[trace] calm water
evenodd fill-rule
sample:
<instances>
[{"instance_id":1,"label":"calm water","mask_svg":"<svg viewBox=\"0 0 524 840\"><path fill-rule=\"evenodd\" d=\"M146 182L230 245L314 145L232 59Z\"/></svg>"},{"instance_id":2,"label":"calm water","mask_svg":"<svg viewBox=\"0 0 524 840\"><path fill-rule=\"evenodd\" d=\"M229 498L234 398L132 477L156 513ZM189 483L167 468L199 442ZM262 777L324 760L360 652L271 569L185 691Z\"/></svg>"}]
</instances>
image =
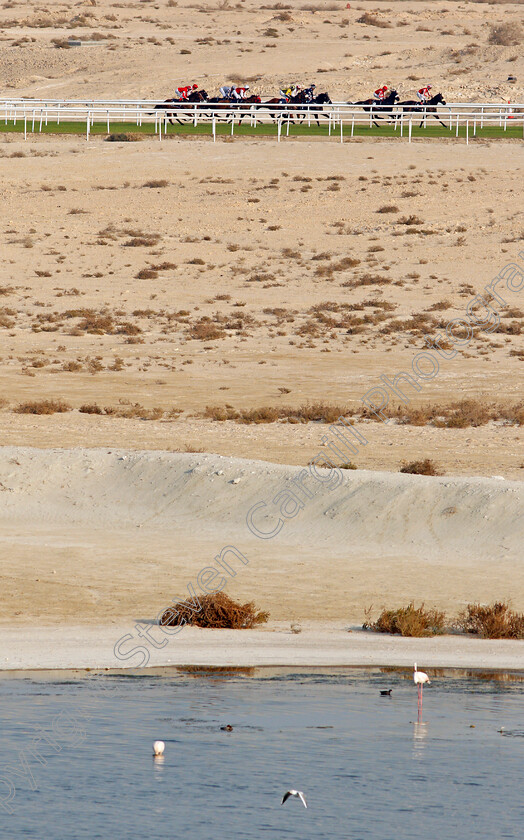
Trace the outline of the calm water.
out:
<instances>
[{"instance_id":1,"label":"calm water","mask_svg":"<svg viewBox=\"0 0 524 840\"><path fill-rule=\"evenodd\" d=\"M298 672L257 670L226 674L172 671L158 676L130 675L46 676L0 680L0 774L17 784L10 814L0 807L0 836L59 840L107 838L190 838L194 840L225 840L343 838L349 840L407 840L424 837L451 840L520 838L524 836L524 681L437 674L424 696L423 723L416 723L416 690L404 671L352 670ZM52 734L54 722L57 753L42 740L39 751L46 765L24 752L37 787L36 791L21 766L19 750L27 750L36 730ZM304 791L309 805L307 810L294 798L281 808L280 797L290 786ZM163 762L151 759L151 743L159 737L167 743ZM81 716L86 737L75 732L68 715ZM392 698L379 697L379 688L393 687ZM9 793L5 782L0 784L0 799ZM227 723L234 725L234 733L219 731Z\"/></svg>"}]
</instances>

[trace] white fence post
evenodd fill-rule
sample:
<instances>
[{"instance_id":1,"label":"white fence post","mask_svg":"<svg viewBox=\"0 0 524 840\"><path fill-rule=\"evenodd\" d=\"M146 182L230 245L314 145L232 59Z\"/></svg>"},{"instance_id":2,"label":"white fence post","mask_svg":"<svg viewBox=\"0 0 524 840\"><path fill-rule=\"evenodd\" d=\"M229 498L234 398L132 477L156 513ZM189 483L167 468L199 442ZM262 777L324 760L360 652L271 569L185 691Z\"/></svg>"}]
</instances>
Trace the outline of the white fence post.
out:
<instances>
[{"instance_id":1,"label":"white fence post","mask_svg":"<svg viewBox=\"0 0 524 840\"><path fill-rule=\"evenodd\" d=\"M409 124L409 129L408 133L409 143L413 142L412 141L412 118L410 115Z\"/></svg>"}]
</instances>

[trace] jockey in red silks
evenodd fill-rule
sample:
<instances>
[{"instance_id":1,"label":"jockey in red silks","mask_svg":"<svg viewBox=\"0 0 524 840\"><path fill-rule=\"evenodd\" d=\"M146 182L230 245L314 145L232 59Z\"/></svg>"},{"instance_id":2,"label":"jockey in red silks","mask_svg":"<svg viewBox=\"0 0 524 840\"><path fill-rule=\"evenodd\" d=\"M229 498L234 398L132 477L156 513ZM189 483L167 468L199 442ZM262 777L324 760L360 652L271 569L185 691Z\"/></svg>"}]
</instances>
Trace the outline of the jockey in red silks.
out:
<instances>
[{"instance_id":1,"label":"jockey in red silks","mask_svg":"<svg viewBox=\"0 0 524 840\"><path fill-rule=\"evenodd\" d=\"M247 93L250 89L248 85L244 87L233 87L231 90L231 97L238 101L245 99Z\"/></svg>"},{"instance_id":2,"label":"jockey in red silks","mask_svg":"<svg viewBox=\"0 0 524 840\"><path fill-rule=\"evenodd\" d=\"M431 92L432 86L428 85L418 90L417 95L418 99L420 100L421 104L427 104L427 103L431 97L430 90Z\"/></svg>"},{"instance_id":3,"label":"jockey in red silks","mask_svg":"<svg viewBox=\"0 0 524 840\"><path fill-rule=\"evenodd\" d=\"M389 88L385 85L374 91L373 96L374 100L379 104L383 102L385 98L388 89Z\"/></svg>"},{"instance_id":4,"label":"jockey in red silks","mask_svg":"<svg viewBox=\"0 0 524 840\"><path fill-rule=\"evenodd\" d=\"M190 93L198 88L198 84L189 85L184 87L178 87L175 92L175 97L181 100L187 100Z\"/></svg>"}]
</instances>

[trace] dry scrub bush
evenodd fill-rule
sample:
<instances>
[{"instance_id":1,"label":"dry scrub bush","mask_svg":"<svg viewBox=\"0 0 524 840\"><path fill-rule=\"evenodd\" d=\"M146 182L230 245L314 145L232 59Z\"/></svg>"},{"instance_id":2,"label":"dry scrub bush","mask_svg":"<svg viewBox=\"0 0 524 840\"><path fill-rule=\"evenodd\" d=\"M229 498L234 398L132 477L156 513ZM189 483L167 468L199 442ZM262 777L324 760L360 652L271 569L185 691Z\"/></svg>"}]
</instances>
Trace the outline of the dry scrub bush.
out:
<instances>
[{"instance_id":1,"label":"dry scrub bush","mask_svg":"<svg viewBox=\"0 0 524 840\"><path fill-rule=\"evenodd\" d=\"M17 406L14 410L15 413L21 414L50 415L56 413L64 413L72 410L72 407L64 401L60 400L43 400L37 401L23 403Z\"/></svg>"},{"instance_id":2,"label":"dry scrub bush","mask_svg":"<svg viewBox=\"0 0 524 840\"><path fill-rule=\"evenodd\" d=\"M248 410L237 410L231 406L219 407L207 406L202 416L207 419L212 419L218 421L234 420L240 423L271 423L280 420L286 420L291 423L319 422L328 423L336 422L342 416L347 416L349 412L347 407L318 402L306 404L296 408L282 406L276 407L267 406Z\"/></svg>"},{"instance_id":3,"label":"dry scrub bush","mask_svg":"<svg viewBox=\"0 0 524 840\"><path fill-rule=\"evenodd\" d=\"M512 611L507 603L497 602L488 606L483 606L479 604L468 604L465 610L460 615L456 624L457 628L467 633L479 635L483 638L494 639L524 639L524 615Z\"/></svg>"},{"instance_id":4,"label":"dry scrub bush","mask_svg":"<svg viewBox=\"0 0 524 840\"><path fill-rule=\"evenodd\" d=\"M493 45L508 46L517 46L521 44L523 39L522 27L517 22L496 24L491 26L487 42Z\"/></svg>"},{"instance_id":5,"label":"dry scrub bush","mask_svg":"<svg viewBox=\"0 0 524 840\"><path fill-rule=\"evenodd\" d=\"M357 19L357 22L360 23L381 28L391 28L392 26L390 23L379 18L372 14L365 12L361 17Z\"/></svg>"},{"instance_id":6,"label":"dry scrub bush","mask_svg":"<svg viewBox=\"0 0 524 840\"><path fill-rule=\"evenodd\" d=\"M408 637L427 637L442 634L445 628L445 614L437 610L425 610L424 603L417 609L412 601L407 607L391 610L383 610L376 621L372 624L366 621L363 625L363 629L383 633L397 634Z\"/></svg>"},{"instance_id":7,"label":"dry scrub bush","mask_svg":"<svg viewBox=\"0 0 524 840\"><path fill-rule=\"evenodd\" d=\"M143 140L144 136L138 133L126 132L121 133L112 133L105 139L109 142L138 142Z\"/></svg>"},{"instance_id":8,"label":"dry scrub bush","mask_svg":"<svg viewBox=\"0 0 524 840\"><path fill-rule=\"evenodd\" d=\"M206 595L200 599L200 609L196 612L188 606L178 603L164 611L159 622L164 626L174 626L187 624L205 628L250 629L262 623L266 623L269 617L269 612L257 611L254 602L243 604L236 602L224 593L220 592Z\"/></svg>"},{"instance_id":9,"label":"dry scrub bush","mask_svg":"<svg viewBox=\"0 0 524 840\"><path fill-rule=\"evenodd\" d=\"M400 470L401 473L431 476L437 476L441 474L434 462L429 459L425 459L423 460L415 461L408 463L404 463Z\"/></svg>"}]
</instances>

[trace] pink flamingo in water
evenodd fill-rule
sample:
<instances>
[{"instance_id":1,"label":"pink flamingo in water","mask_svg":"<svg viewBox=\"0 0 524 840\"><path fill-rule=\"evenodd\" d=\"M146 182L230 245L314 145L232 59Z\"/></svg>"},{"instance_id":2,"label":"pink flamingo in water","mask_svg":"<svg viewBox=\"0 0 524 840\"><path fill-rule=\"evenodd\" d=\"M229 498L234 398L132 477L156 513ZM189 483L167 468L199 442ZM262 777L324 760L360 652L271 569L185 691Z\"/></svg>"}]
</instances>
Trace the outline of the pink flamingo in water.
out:
<instances>
[{"instance_id":1,"label":"pink flamingo in water","mask_svg":"<svg viewBox=\"0 0 524 840\"><path fill-rule=\"evenodd\" d=\"M417 665L415 662L414 667L414 672L413 676L414 682L417 687L418 695L418 707L419 713L422 709L423 697L423 686L425 683L430 684L430 680L428 676L425 672L417 670Z\"/></svg>"}]
</instances>

